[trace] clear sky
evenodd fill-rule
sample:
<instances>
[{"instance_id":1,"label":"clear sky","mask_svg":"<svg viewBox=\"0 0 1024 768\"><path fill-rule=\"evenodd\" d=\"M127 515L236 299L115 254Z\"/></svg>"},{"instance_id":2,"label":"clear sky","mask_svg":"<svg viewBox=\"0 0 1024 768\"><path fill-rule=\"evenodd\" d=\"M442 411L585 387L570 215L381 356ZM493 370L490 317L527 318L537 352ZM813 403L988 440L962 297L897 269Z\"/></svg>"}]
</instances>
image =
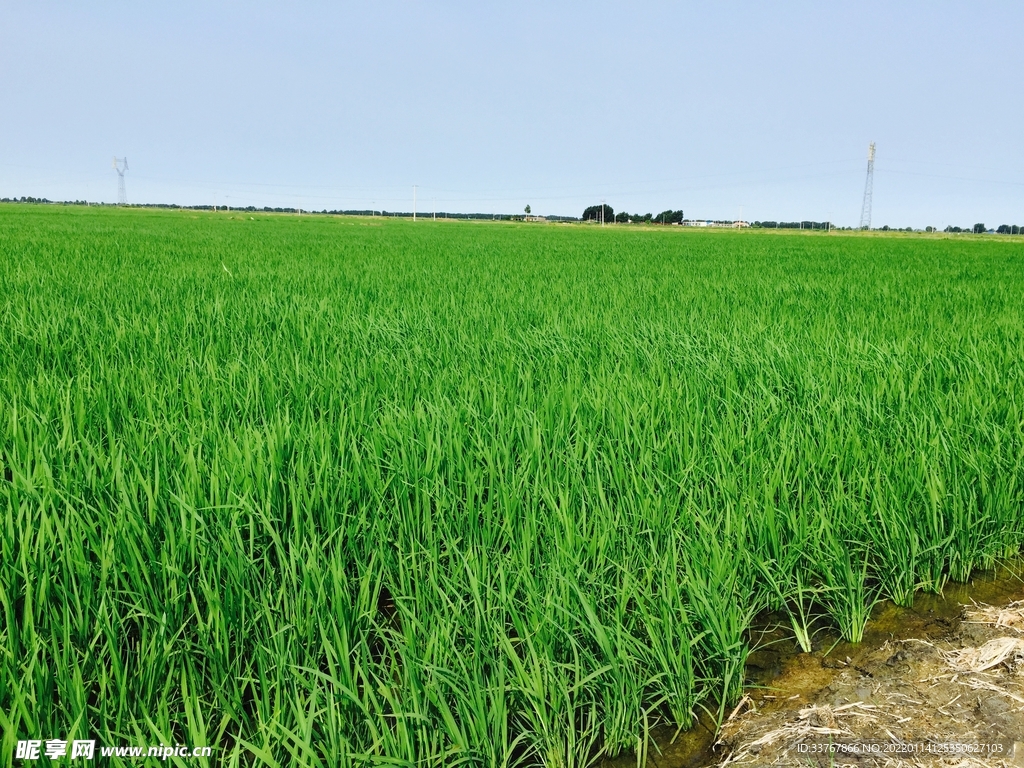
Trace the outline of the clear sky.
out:
<instances>
[{"instance_id":1,"label":"clear sky","mask_svg":"<svg viewBox=\"0 0 1024 768\"><path fill-rule=\"evenodd\" d=\"M878 142L873 224L898 226L1024 223L1024 1L659 2L333 2L72 2L0 0L0 195L117 201L112 155L127 156L129 202L411 210L412 185L418 185L418 209L515 213L530 203L535 213L577 215L604 198L616 211L649 212L682 208L688 217L829 220L855 226L859 220L868 142Z\"/></svg>"}]
</instances>

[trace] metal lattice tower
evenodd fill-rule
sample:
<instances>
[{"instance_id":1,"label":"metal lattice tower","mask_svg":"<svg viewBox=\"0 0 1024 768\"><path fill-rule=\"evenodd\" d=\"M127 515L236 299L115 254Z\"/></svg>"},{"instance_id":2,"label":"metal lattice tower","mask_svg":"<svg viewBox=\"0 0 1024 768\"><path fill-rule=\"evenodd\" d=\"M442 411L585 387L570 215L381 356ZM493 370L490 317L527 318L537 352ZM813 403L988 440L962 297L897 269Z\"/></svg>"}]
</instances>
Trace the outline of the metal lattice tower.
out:
<instances>
[{"instance_id":1,"label":"metal lattice tower","mask_svg":"<svg viewBox=\"0 0 1024 768\"><path fill-rule=\"evenodd\" d=\"M860 229L870 229L872 210L873 181L875 152L875 143L871 142L869 146L867 172L860 224Z\"/></svg>"},{"instance_id":2,"label":"metal lattice tower","mask_svg":"<svg viewBox=\"0 0 1024 768\"><path fill-rule=\"evenodd\" d=\"M124 174L128 169L127 158L118 159L114 156L112 166L117 173L119 178L118 183L118 205L127 205L127 201Z\"/></svg>"}]
</instances>

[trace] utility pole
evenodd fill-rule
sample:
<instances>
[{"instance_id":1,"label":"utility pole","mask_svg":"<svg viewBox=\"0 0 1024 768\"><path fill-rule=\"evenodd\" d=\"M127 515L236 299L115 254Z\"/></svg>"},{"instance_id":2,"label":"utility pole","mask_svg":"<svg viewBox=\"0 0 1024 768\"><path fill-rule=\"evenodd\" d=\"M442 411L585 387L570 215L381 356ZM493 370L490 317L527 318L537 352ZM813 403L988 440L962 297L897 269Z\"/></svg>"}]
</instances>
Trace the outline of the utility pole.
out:
<instances>
[{"instance_id":1,"label":"utility pole","mask_svg":"<svg viewBox=\"0 0 1024 768\"><path fill-rule=\"evenodd\" d=\"M871 224L872 206L874 165L875 157L875 142L869 143L867 171L860 224L860 229L870 229Z\"/></svg>"},{"instance_id":2,"label":"utility pole","mask_svg":"<svg viewBox=\"0 0 1024 768\"><path fill-rule=\"evenodd\" d=\"M417 220L416 219L416 197L417 185L413 185L413 221Z\"/></svg>"},{"instance_id":3,"label":"utility pole","mask_svg":"<svg viewBox=\"0 0 1024 768\"><path fill-rule=\"evenodd\" d=\"M127 158L120 159L113 157L113 167L118 175L118 205L127 205L127 201L124 177L124 173L128 170Z\"/></svg>"}]
</instances>

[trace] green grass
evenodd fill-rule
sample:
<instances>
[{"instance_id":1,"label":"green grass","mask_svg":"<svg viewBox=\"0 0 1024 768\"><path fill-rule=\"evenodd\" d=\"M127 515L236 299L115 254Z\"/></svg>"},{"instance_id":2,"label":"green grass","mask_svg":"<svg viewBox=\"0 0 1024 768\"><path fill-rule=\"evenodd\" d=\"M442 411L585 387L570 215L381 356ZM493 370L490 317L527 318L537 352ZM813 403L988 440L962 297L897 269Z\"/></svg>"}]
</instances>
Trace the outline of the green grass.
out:
<instances>
[{"instance_id":1,"label":"green grass","mask_svg":"<svg viewBox=\"0 0 1024 768\"><path fill-rule=\"evenodd\" d=\"M214 745L216 764L275 766L583 766L604 754L646 747L646 734L659 722L686 729L702 706L717 717L741 695L751 618L767 609L781 611L802 643L824 623L857 641L876 599L900 602L1020 552L1024 534L1024 246L1019 239L685 232L676 228L495 225L0 206L0 762L19 739L93 736L101 742Z\"/></svg>"}]
</instances>

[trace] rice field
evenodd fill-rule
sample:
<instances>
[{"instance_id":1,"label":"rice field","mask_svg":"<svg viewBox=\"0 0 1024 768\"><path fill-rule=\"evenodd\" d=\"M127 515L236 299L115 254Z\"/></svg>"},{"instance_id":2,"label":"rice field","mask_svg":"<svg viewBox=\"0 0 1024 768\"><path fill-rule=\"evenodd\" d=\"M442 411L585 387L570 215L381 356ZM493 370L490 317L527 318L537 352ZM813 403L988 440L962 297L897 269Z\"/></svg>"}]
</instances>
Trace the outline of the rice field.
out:
<instances>
[{"instance_id":1,"label":"rice field","mask_svg":"<svg viewBox=\"0 0 1024 768\"><path fill-rule=\"evenodd\" d=\"M856 642L879 599L904 604L1020 552L1024 537L1024 242L1020 238L686 231L671 227L583 227L14 206L0 208L0 763L19 739L53 737L214 746L213 758L172 763L251 766L582 766L644 745L654 725L688 728L701 710L719 718L741 695L752 619L775 611L806 649L822 626Z\"/></svg>"}]
</instances>

